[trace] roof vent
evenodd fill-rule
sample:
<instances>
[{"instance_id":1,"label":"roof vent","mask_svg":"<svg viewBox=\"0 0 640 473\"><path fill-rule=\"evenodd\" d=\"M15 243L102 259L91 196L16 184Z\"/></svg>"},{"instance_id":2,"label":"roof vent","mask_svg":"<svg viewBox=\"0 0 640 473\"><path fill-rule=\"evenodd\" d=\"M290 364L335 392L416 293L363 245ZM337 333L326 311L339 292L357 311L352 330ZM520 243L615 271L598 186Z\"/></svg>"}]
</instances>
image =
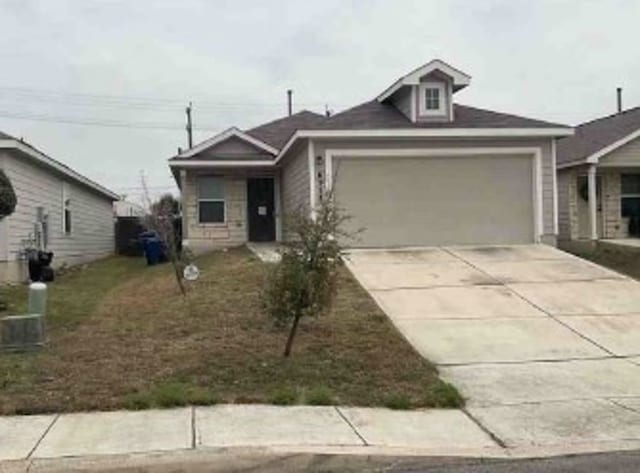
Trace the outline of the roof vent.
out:
<instances>
[{"instance_id":1,"label":"roof vent","mask_svg":"<svg viewBox=\"0 0 640 473\"><path fill-rule=\"evenodd\" d=\"M617 93L617 113L622 113L622 89L621 87L617 87L616 91Z\"/></svg>"}]
</instances>

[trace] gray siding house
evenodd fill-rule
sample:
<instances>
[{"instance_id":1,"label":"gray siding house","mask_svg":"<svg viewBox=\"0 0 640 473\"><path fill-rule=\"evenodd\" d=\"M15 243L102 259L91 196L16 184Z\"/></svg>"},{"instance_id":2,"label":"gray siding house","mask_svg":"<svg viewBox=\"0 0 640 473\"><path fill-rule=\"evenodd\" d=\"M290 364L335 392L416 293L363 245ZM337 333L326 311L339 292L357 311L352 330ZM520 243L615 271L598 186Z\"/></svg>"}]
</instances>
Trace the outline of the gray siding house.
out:
<instances>
[{"instance_id":1,"label":"gray siding house","mask_svg":"<svg viewBox=\"0 0 640 473\"><path fill-rule=\"evenodd\" d=\"M640 106L629 110L581 124L576 127L574 136L561 140L558 145L558 170L560 213L560 239L568 241L583 240L616 239L640 236Z\"/></svg>"},{"instance_id":2,"label":"gray siding house","mask_svg":"<svg viewBox=\"0 0 640 473\"><path fill-rule=\"evenodd\" d=\"M439 60L434 60L403 76L372 100L330 117L303 111L245 131L232 128L170 159L169 165L183 194L183 231L185 242L196 251L254 241L287 240L285 216L301 208L311 213L328 190L351 217L351 226L365 229L353 246L382 247L421 245L556 243L558 232L556 165L556 139L573 134L568 126L456 104L454 94L470 84L470 76Z\"/></svg>"},{"instance_id":3,"label":"gray siding house","mask_svg":"<svg viewBox=\"0 0 640 473\"><path fill-rule=\"evenodd\" d=\"M119 199L117 195L22 141L0 132L0 165L13 185L17 198L17 204L14 214L0 221L0 280L6 282L24 281L28 276L24 252L31 247L54 252L53 266L70 265L88 262L112 254L114 250L113 202Z\"/></svg>"}]
</instances>

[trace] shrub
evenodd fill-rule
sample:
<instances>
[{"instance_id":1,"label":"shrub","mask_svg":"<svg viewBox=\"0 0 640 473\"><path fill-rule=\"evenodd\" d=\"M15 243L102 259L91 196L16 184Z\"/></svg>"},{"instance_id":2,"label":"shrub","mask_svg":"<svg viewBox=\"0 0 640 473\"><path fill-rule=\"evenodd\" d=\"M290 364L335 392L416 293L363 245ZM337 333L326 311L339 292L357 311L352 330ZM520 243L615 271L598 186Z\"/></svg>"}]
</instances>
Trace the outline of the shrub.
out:
<instances>
[{"instance_id":1,"label":"shrub","mask_svg":"<svg viewBox=\"0 0 640 473\"><path fill-rule=\"evenodd\" d=\"M3 170L0 170L0 219L10 215L14 212L17 202L16 194L10 181L6 175Z\"/></svg>"}]
</instances>

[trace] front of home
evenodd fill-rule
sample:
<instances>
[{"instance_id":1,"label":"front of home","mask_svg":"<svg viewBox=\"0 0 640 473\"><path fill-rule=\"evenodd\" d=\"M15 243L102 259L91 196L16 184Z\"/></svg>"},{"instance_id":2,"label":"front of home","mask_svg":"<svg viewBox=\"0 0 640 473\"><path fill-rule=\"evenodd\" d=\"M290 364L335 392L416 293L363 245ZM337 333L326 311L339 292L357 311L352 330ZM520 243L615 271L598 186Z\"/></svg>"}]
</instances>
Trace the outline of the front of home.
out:
<instances>
[{"instance_id":1,"label":"front of home","mask_svg":"<svg viewBox=\"0 0 640 473\"><path fill-rule=\"evenodd\" d=\"M0 221L0 280L14 282L26 280L28 276L26 262L27 255L31 249L54 252L53 267L84 263L113 254L114 244L113 202L118 200L118 195L62 164L22 140L0 133L0 166L11 182L18 200L14 213Z\"/></svg>"},{"instance_id":2,"label":"front of home","mask_svg":"<svg viewBox=\"0 0 640 473\"><path fill-rule=\"evenodd\" d=\"M169 164L183 194L183 229L185 242L196 251L254 241L276 241L289 239L285 217L302 208L312 215L317 204L329 192L350 217L348 230L364 229L352 246L381 247L481 244L557 243L556 140L573 132L566 126L456 104L453 95L470 84L470 76L436 59L397 80L375 99L329 117L305 111L244 131L232 128L172 158Z\"/></svg>"},{"instance_id":3,"label":"front of home","mask_svg":"<svg viewBox=\"0 0 640 473\"><path fill-rule=\"evenodd\" d=\"M577 126L575 135L561 140L558 145L558 171L560 210L560 239L564 241L611 239L622 239L640 236L640 107L588 122Z\"/></svg>"}]
</instances>

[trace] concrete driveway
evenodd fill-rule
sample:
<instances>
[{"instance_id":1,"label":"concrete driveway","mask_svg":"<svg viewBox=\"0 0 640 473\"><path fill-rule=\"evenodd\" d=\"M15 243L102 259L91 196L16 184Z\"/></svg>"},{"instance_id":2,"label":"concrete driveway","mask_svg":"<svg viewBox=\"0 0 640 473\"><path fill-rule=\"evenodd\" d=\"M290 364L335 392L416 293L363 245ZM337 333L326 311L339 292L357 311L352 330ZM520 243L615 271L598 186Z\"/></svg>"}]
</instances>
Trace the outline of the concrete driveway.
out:
<instances>
[{"instance_id":1,"label":"concrete driveway","mask_svg":"<svg viewBox=\"0 0 640 473\"><path fill-rule=\"evenodd\" d=\"M467 413L507 446L586 444L640 440L640 283L614 272L542 244L498 247L458 247L388 250L353 250L348 255L348 266L360 282L370 293L409 342L424 356L437 364L443 377L457 386L468 400Z\"/></svg>"}]
</instances>

